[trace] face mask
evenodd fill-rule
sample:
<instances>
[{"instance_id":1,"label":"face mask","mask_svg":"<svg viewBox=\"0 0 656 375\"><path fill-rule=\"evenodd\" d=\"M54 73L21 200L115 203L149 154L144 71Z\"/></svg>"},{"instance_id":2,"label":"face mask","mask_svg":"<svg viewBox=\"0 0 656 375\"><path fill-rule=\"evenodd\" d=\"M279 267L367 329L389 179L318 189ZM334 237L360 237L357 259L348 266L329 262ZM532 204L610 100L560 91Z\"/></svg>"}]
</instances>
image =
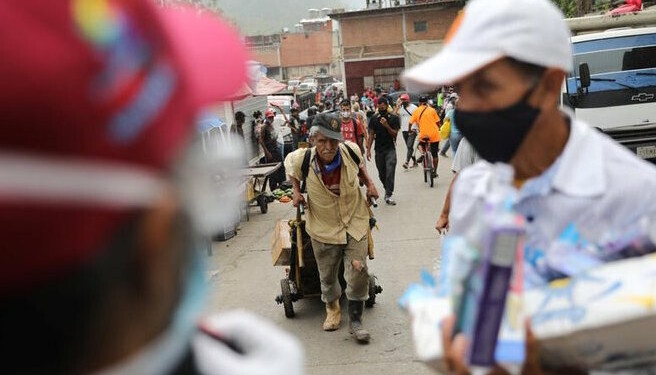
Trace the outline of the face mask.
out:
<instances>
[{"instance_id":1,"label":"face mask","mask_svg":"<svg viewBox=\"0 0 656 375\"><path fill-rule=\"evenodd\" d=\"M527 100L533 92L536 86L534 86L517 103L506 108L489 112L477 112L463 111L459 109L455 109L455 121L460 132L472 145L481 157L489 162L499 162L508 163L515 154L528 133L531 129L540 113L539 109L528 106Z\"/></svg>"},{"instance_id":2,"label":"face mask","mask_svg":"<svg viewBox=\"0 0 656 375\"><path fill-rule=\"evenodd\" d=\"M407 102L403 102L402 105L405 109L406 108L409 106L409 103Z\"/></svg>"},{"instance_id":3,"label":"face mask","mask_svg":"<svg viewBox=\"0 0 656 375\"><path fill-rule=\"evenodd\" d=\"M351 112L349 111L341 111L341 117L345 119L350 118L351 114Z\"/></svg>"}]
</instances>

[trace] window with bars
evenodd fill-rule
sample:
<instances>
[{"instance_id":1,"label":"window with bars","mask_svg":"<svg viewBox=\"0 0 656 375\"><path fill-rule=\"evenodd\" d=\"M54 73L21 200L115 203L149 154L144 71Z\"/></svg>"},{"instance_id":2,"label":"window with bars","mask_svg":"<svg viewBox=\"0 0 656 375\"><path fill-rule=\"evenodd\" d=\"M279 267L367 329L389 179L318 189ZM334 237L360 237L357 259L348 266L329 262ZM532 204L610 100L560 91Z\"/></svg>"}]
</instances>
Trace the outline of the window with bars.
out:
<instances>
[{"instance_id":1,"label":"window with bars","mask_svg":"<svg viewBox=\"0 0 656 375\"><path fill-rule=\"evenodd\" d=\"M415 33L422 32L427 32L427 22L425 21L415 21L414 24L414 29Z\"/></svg>"}]
</instances>

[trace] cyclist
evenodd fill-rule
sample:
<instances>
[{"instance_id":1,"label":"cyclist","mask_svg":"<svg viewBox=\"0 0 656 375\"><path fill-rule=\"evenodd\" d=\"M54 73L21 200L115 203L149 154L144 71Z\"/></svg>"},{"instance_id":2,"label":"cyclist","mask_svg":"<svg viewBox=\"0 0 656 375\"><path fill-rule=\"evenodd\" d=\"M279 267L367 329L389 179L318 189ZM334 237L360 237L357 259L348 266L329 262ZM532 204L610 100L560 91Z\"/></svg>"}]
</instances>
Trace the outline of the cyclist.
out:
<instances>
[{"instance_id":1,"label":"cyclist","mask_svg":"<svg viewBox=\"0 0 656 375\"><path fill-rule=\"evenodd\" d=\"M421 142L428 138L429 145L429 150L433 157L433 178L437 177L438 157L440 136L439 131L439 127L440 119L435 109L428 105L428 100L426 96L421 96L419 99L419 106L413 113L409 122L411 124L417 123L419 126L419 133L418 138L420 142L420 151L422 152L422 156L416 161L420 164L423 160L423 155L426 151Z\"/></svg>"}]
</instances>

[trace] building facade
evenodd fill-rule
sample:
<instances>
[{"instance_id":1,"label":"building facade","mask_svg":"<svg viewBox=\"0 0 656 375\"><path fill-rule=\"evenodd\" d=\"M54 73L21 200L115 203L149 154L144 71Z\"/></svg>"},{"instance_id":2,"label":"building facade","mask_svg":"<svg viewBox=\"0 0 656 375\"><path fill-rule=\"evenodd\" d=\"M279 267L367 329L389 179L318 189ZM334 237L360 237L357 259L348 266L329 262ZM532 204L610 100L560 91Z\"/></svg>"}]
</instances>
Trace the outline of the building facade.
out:
<instances>
[{"instance_id":1,"label":"building facade","mask_svg":"<svg viewBox=\"0 0 656 375\"><path fill-rule=\"evenodd\" d=\"M348 94L361 93L368 87L382 87L385 91L397 80L404 69L417 64L438 51L451 24L463 6L458 0L440 0L438 1L416 1L406 4L399 1L386 1L382 3L369 3L367 9L363 10L331 14L330 17L339 22L340 61L343 66L343 77Z\"/></svg>"},{"instance_id":2,"label":"building facade","mask_svg":"<svg viewBox=\"0 0 656 375\"><path fill-rule=\"evenodd\" d=\"M332 9L326 8L321 10L310 9L308 18L300 20L293 31L285 30L281 34L247 37L246 42L255 60L267 67L269 77L280 80L300 79L304 77L329 74L337 77L341 75L340 66L336 58L336 46L337 32L333 27L333 21L328 16Z\"/></svg>"}]
</instances>

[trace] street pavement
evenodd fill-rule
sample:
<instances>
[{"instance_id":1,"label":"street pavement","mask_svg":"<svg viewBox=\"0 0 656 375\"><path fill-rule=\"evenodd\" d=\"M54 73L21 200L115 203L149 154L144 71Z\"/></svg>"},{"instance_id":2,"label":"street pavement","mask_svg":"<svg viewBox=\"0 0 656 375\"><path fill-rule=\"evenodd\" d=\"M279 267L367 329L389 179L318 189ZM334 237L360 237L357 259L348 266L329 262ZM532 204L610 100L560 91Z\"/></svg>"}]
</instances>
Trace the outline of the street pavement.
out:
<instances>
[{"instance_id":1,"label":"street pavement","mask_svg":"<svg viewBox=\"0 0 656 375\"><path fill-rule=\"evenodd\" d=\"M277 305L274 299L280 292L280 279L284 277L284 267L273 267L270 249L270 242L276 222L280 219L293 219L296 211L290 203L271 202L268 214L261 214L257 208L251 208L250 221L242 223L237 236L225 242L214 242L212 256L208 258L210 279L209 314L239 308L250 310L270 320L299 339L304 347L307 374L333 374L340 373L357 374L374 373L378 375L389 374L433 374L429 369L415 358L407 315L399 308L397 301L409 284L418 280L421 268L436 269L439 264L439 238L434 226L453 174L450 170L452 155L448 158L440 157L439 176L433 189L424 183L421 167L406 171L401 167L405 151L404 147L399 147L395 194L397 206L387 206L383 201L384 191L378 177L373 160L367 165L381 196L378 208L374 209L380 231L374 231L375 245L375 260L369 262L370 271L376 275L384 291L378 295L375 307L366 310L362 321L373 337L369 345L358 345L348 332L348 319L345 297L342 297L342 328L333 332L324 332L321 325L325 316L324 306L318 297L298 301L294 305L296 316L292 319L285 318L282 305Z\"/></svg>"}]
</instances>

